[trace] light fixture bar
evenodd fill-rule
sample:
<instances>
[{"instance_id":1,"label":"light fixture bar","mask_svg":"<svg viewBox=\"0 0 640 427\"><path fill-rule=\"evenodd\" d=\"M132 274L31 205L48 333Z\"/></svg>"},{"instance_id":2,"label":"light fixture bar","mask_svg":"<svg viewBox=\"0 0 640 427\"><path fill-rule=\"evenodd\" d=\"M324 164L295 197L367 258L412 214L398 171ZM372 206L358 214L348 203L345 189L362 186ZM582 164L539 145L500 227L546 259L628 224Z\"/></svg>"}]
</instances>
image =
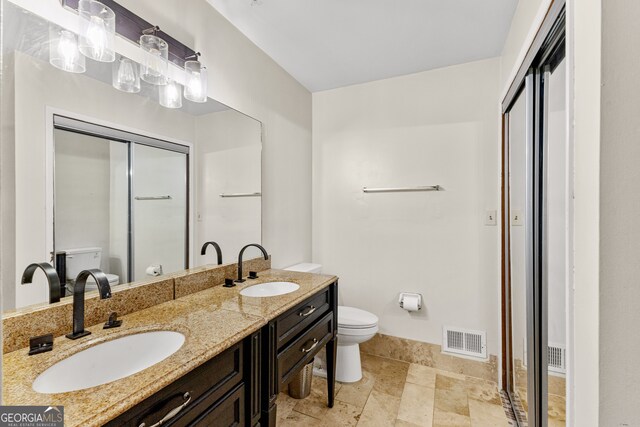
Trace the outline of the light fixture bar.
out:
<instances>
[{"instance_id":1,"label":"light fixture bar","mask_svg":"<svg viewBox=\"0 0 640 427\"><path fill-rule=\"evenodd\" d=\"M112 0L100 0L100 2L111 9L116 14L116 33L134 43L138 44L141 35L150 29L155 29L154 34L165 41L168 45L168 60L180 67L184 67L185 58L194 56L197 52L177 40L164 32L158 27L148 22L116 2ZM79 0L59 0L64 7L77 11L78 9Z\"/></svg>"}]
</instances>

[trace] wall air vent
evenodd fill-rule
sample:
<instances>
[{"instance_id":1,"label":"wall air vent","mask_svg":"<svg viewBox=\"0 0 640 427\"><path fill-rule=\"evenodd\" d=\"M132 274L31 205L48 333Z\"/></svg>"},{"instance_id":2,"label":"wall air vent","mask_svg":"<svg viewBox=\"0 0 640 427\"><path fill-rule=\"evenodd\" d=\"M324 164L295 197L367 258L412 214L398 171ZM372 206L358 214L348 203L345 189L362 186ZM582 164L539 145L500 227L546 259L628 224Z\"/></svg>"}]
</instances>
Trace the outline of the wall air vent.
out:
<instances>
[{"instance_id":1,"label":"wall air vent","mask_svg":"<svg viewBox=\"0 0 640 427\"><path fill-rule=\"evenodd\" d=\"M566 348L564 344L554 343L549 343L548 347L548 370L555 373L566 374ZM523 365L527 368L528 358L526 344L526 339L524 345L524 358Z\"/></svg>"},{"instance_id":2,"label":"wall air vent","mask_svg":"<svg viewBox=\"0 0 640 427\"><path fill-rule=\"evenodd\" d=\"M548 365L549 371L565 374L566 372L566 349L563 345L555 344L550 343L548 347Z\"/></svg>"},{"instance_id":3,"label":"wall air vent","mask_svg":"<svg viewBox=\"0 0 640 427\"><path fill-rule=\"evenodd\" d=\"M487 358L486 343L486 332L445 326L443 329L443 352L458 354L485 359Z\"/></svg>"}]
</instances>

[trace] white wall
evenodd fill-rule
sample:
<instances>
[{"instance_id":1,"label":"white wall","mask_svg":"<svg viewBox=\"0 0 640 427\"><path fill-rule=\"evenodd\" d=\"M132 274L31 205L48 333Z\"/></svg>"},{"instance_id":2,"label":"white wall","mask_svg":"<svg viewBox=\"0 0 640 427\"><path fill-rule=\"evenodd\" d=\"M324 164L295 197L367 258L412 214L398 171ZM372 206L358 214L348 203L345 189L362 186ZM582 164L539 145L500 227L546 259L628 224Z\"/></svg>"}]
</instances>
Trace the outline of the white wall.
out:
<instances>
[{"instance_id":1,"label":"white wall","mask_svg":"<svg viewBox=\"0 0 640 427\"><path fill-rule=\"evenodd\" d=\"M637 0L602 1L602 63L600 169L600 340L600 426L640 426L640 367L638 355L640 351L640 288L639 284L640 270L640 193L638 186L640 179L640 129L637 122L640 112L640 84L637 79L640 68L640 45L636 42L640 34L640 4Z\"/></svg>"},{"instance_id":2,"label":"white wall","mask_svg":"<svg viewBox=\"0 0 640 427\"><path fill-rule=\"evenodd\" d=\"M196 249L200 248L204 242L213 240L219 244L223 252L223 263L236 261L240 250L245 244L261 242L261 197L223 198L219 194L261 192L261 156L262 152L261 133L261 126L259 122L234 110L227 110L198 117L196 121L196 167L198 171L196 204L197 220ZM217 262L214 248L208 248L207 255L201 256L199 250L195 255L198 265Z\"/></svg>"},{"instance_id":3,"label":"white wall","mask_svg":"<svg viewBox=\"0 0 640 427\"><path fill-rule=\"evenodd\" d=\"M573 306L569 305L569 312L573 314L572 330L574 343L570 358L573 368L569 375L569 388L568 404L574 408L569 413L570 425L581 427L604 425L599 423L599 319L600 193L600 128L601 40L601 0L568 0L568 30L569 114L572 127L568 130L573 137L575 154L574 197L574 268Z\"/></svg>"},{"instance_id":4,"label":"white wall","mask_svg":"<svg viewBox=\"0 0 640 427\"><path fill-rule=\"evenodd\" d=\"M499 59L487 60L313 94L313 166L314 182L313 261L323 264L325 272L341 276L339 304L354 305L379 315L381 333L440 344L443 324L487 331L489 354L500 354L500 265L499 226L484 226L485 209L500 210L500 130L496 107L498 99ZM362 187L391 187L441 184L446 190L441 192L363 194ZM426 299L423 311L411 315L399 308L397 298L399 291L421 292Z\"/></svg>"},{"instance_id":5,"label":"white wall","mask_svg":"<svg viewBox=\"0 0 640 427\"><path fill-rule=\"evenodd\" d=\"M121 4L202 53L202 60L209 69L209 96L258 120L263 123L262 220L262 236L264 245L273 258L274 268L287 266L311 259L311 94L261 50L253 44L204 0L190 0L187 8L183 0L121 0ZM47 0L54 7L59 7L56 0Z\"/></svg>"}]
</instances>

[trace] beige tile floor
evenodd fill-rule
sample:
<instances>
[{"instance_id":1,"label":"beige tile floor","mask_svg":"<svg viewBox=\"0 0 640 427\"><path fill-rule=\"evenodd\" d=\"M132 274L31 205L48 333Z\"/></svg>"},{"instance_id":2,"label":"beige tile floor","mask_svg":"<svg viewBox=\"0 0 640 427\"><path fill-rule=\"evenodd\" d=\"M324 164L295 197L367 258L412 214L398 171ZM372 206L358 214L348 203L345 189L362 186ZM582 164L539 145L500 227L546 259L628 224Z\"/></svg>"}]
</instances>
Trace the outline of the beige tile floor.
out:
<instances>
[{"instance_id":1,"label":"beige tile floor","mask_svg":"<svg viewBox=\"0 0 640 427\"><path fill-rule=\"evenodd\" d=\"M556 395L549 393L548 396L548 427L564 427L566 424L566 401L565 397ZM524 412L523 419L526 419L526 412L528 409L528 405L526 399L526 391L522 389L518 389L517 396L520 400L521 405Z\"/></svg>"},{"instance_id":2,"label":"beige tile floor","mask_svg":"<svg viewBox=\"0 0 640 427\"><path fill-rule=\"evenodd\" d=\"M314 376L311 395L305 399L299 400L291 398L285 392L278 396L277 421L278 426L395 426L399 427L434 426L500 427L509 426L496 383L415 364L362 354L363 380L352 384L336 384L337 392L334 408L330 409L326 406L326 380Z\"/></svg>"}]
</instances>

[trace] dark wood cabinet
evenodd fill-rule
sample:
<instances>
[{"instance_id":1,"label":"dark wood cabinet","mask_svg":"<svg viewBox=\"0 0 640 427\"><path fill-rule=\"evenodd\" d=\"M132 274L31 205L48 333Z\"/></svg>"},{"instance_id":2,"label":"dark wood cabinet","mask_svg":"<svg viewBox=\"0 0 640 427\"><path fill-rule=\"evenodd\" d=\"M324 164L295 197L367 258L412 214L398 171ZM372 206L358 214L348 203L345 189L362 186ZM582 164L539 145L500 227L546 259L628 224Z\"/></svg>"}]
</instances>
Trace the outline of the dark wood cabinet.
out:
<instances>
[{"instance_id":1,"label":"dark wood cabinet","mask_svg":"<svg viewBox=\"0 0 640 427\"><path fill-rule=\"evenodd\" d=\"M107 426L154 427L162 420L161 426L222 426L248 425L247 420L259 418L260 408L260 400L254 390L261 390L256 380L259 376L260 362L260 332L254 334L205 363L108 423Z\"/></svg>"},{"instance_id":2,"label":"dark wood cabinet","mask_svg":"<svg viewBox=\"0 0 640 427\"><path fill-rule=\"evenodd\" d=\"M327 361L328 407L333 407L335 394L335 368L337 329L337 282L334 282L324 290L312 296L270 322L262 330L262 345L265 355L262 359L262 415L260 419L260 425L272 427L276 425L276 402L278 393L287 385L293 376L308 363L312 361L315 355L326 345Z\"/></svg>"}]
</instances>

